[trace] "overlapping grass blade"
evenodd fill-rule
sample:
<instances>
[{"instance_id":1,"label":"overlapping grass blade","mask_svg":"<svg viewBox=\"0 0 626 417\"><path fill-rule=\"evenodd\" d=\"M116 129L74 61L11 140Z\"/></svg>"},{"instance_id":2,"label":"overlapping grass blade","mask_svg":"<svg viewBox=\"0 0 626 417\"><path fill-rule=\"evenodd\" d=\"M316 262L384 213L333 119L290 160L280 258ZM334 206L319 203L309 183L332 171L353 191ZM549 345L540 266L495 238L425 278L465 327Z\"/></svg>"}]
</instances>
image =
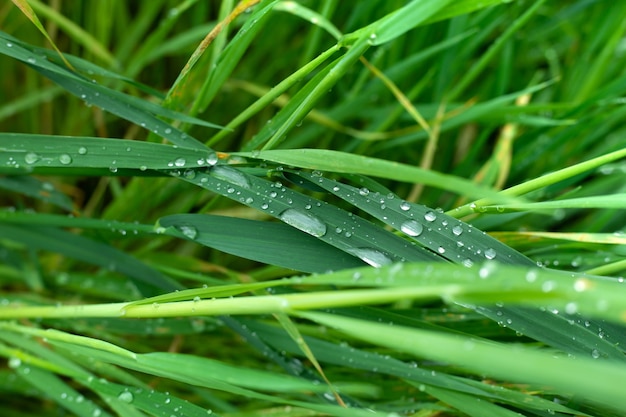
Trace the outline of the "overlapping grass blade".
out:
<instances>
[{"instance_id":1,"label":"overlapping grass blade","mask_svg":"<svg viewBox=\"0 0 626 417\"><path fill-rule=\"evenodd\" d=\"M182 214L164 217L160 219L158 224L163 227L173 227L179 230L183 235L197 243L245 258L273 265L277 265L304 272L325 272L331 270L339 270L359 266L363 264L360 260L303 232L283 224L207 215ZM320 256L324 259L323 263L319 262Z\"/></svg>"},{"instance_id":2,"label":"overlapping grass blade","mask_svg":"<svg viewBox=\"0 0 626 417\"><path fill-rule=\"evenodd\" d=\"M480 263L487 259L496 259L503 262L521 265L535 265L532 261L516 251L471 226L445 214L422 205L410 203L391 193L383 194L376 192L371 192L366 188L356 188L330 179L301 172L298 175L331 193L335 194L353 205L408 236L433 252L450 261L470 266L475 263Z\"/></svg>"},{"instance_id":3,"label":"overlapping grass blade","mask_svg":"<svg viewBox=\"0 0 626 417\"><path fill-rule=\"evenodd\" d=\"M144 296L155 295L164 291L172 291L180 287L157 271L129 255L110 246L57 228L37 226L0 224L1 238L20 243L31 249L37 249L60 253L71 259L75 259L125 274L131 279Z\"/></svg>"},{"instance_id":4,"label":"overlapping grass blade","mask_svg":"<svg viewBox=\"0 0 626 417\"><path fill-rule=\"evenodd\" d=\"M514 350L516 357L515 362L510 359L511 348L497 343L396 326L392 326L320 313L300 313L303 317L339 330L346 334L379 346L384 346L409 353L419 357L454 363L470 371L484 375L540 385L548 384L564 391L574 393L587 400L609 407L615 411L622 410L623 400L619 381L626 377L626 365L610 362L599 362L592 359L583 359L555 358L552 353L529 348L518 347ZM592 388L583 381L594 375L595 379L602 382ZM529 367L529 362L535 366Z\"/></svg>"},{"instance_id":5,"label":"overlapping grass blade","mask_svg":"<svg viewBox=\"0 0 626 417\"><path fill-rule=\"evenodd\" d=\"M96 168L107 169L113 174L119 169L159 170L194 168L211 166L217 163L218 156L208 148L176 147L157 143L88 137L77 137L3 133L0 137L0 164L4 172L11 173L11 169L23 168L36 173L38 168Z\"/></svg>"}]
</instances>

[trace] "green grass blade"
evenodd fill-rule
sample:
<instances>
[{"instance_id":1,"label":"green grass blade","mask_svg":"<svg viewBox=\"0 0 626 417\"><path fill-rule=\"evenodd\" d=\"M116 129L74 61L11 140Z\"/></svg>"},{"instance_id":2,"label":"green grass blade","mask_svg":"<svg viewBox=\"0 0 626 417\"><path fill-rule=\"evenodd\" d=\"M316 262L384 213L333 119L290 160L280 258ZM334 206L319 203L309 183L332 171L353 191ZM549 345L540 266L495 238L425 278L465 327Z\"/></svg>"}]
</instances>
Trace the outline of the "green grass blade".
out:
<instances>
[{"instance_id":1,"label":"green grass blade","mask_svg":"<svg viewBox=\"0 0 626 417\"><path fill-rule=\"evenodd\" d=\"M273 265L277 265L304 272L325 272L331 270L339 270L363 265L360 260L319 240L312 236L284 224L273 223L208 215L181 214L161 218L158 222L159 226L176 228L185 236L194 242L245 258ZM320 257L326 260L322 263L319 262Z\"/></svg>"},{"instance_id":2,"label":"green grass blade","mask_svg":"<svg viewBox=\"0 0 626 417\"><path fill-rule=\"evenodd\" d=\"M512 347L496 343L420 330L363 321L321 313L301 313L300 316L339 330L343 333L378 346L384 346L420 357L456 364L472 372L499 378L540 385L548 384L556 388L574 393L582 398L604 405L618 411L622 409L623 398L619 381L626 379L626 365L610 362L600 362L588 359L555 358L552 353L530 348ZM586 382L590 377L599 382L592 386ZM516 358L515 362L509 358L513 354ZM532 363L532 367L527 366Z\"/></svg>"},{"instance_id":3,"label":"green grass blade","mask_svg":"<svg viewBox=\"0 0 626 417\"><path fill-rule=\"evenodd\" d=\"M24 225L18 225L0 224L0 230L3 238L22 244L31 249L35 248L62 254L70 258L80 260L128 275L144 296L155 295L163 291L171 291L179 287L172 283L168 278L129 255L105 244L55 228L47 227L31 227Z\"/></svg>"}]
</instances>

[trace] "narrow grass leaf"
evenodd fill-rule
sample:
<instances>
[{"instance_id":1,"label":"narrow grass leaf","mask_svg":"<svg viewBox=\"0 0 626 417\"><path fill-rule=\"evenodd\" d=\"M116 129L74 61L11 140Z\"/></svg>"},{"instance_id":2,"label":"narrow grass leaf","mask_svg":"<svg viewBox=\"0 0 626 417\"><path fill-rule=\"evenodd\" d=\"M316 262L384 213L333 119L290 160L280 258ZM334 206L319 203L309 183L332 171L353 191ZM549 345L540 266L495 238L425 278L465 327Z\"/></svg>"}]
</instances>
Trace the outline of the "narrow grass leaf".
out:
<instances>
[{"instance_id":1,"label":"narrow grass leaf","mask_svg":"<svg viewBox=\"0 0 626 417\"><path fill-rule=\"evenodd\" d=\"M81 393L52 373L43 370L36 367L22 366L15 366L14 371L18 376L26 381L40 392L45 393L45 396L60 406L80 417L91 417L95 416L104 417L109 417L112 415L105 411L99 406L92 401L84 398Z\"/></svg>"},{"instance_id":2,"label":"narrow grass leaf","mask_svg":"<svg viewBox=\"0 0 626 417\"><path fill-rule=\"evenodd\" d=\"M31 197L56 206L68 211L72 211L73 207L71 199L56 189L53 184L36 178L24 176L18 176L14 177L0 177L0 188L9 191ZM0 153L0 160L4 159L6 150L0 144L0 148L4 153ZM3 165L1 161L0 165Z\"/></svg>"},{"instance_id":3,"label":"narrow grass leaf","mask_svg":"<svg viewBox=\"0 0 626 417\"><path fill-rule=\"evenodd\" d=\"M333 37L338 40L343 36L337 27L324 16L294 1L280 1L274 6L274 10L278 10L290 13L301 18L306 21L311 23L323 29Z\"/></svg>"},{"instance_id":4,"label":"narrow grass leaf","mask_svg":"<svg viewBox=\"0 0 626 417\"><path fill-rule=\"evenodd\" d=\"M252 153L237 153L243 156L251 157L302 168L341 173L360 174L412 183L418 183L454 192L460 195L478 198L488 196L498 199L503 199L496 191L477 185L470 181L461 178L391 161L343 152L323 149L291 149L287 150L269 150Z\"/></svg>"},{"instance_id":5,"label":"narrow grass leaf","mask_svg":"<svg viewBox=\"0 0 626 417\"><path fill-rule=\"evenodd\" d=\"M437 260L436 256L417 249L404 240L358 216L285 187L278 181L272 182L246 174L234 168L220 165L211 169L209 173L198 172L191 178L180 177L187 181L260 210L292 226L348 253L373 266L378 266L401 260Z\"/></svg>"},{"instance_id":6,"label":"narrow grass leaf","mask_svg":"<svg viewBox=\"0 0 626 417\"><path fill-rule=\"evenodd\" d=\"M3 238L22 244L31 249L39 249L62 254L70 258L83 261L127 275L134 283L144 296L155 295L164 291L170 291L179 288L165 276L129 255L110 246L60 229L50 227L0 224L0 231Z\"/></svg>"},{"instance_id":7,"label":"narrow grass leaf","mask_svg":"<svg viewBox=\"0 0 626 417\"><path fill-rule=\"evenodd\" d=\"M298 314L302 317L336 329L346 334L373 344L412 354L418 357L454 364L472 372L493 377L545 386L547 384L555 388L578 395L582 398L605 405L617 411L623 409L623 395L620 382L626 378L626 365L609 361L601 362L590 359L574 359L563 357L555 358L552 353L519 346L507 346L499 343L483 341L467 337L460 337L422 330L382 324L319 313L308 312ZM591 378L598 382L592 386L586 382ZM517 359L511 360L512 354Z\"/></svg>"},{"instance_id":8,"label":"narrow grass leaf","mask_svg":"<svg viewBox=\"0 0 626 417\"><path fill-rule=\"evenodd\" d=\"M10 168L25 168L32 171L42 167L71 168L107 168L112 172L125 168L144 170L151 169L183 170L193 168L209 167L217 163L218 157L214 152L205 147L178 147L148 142L88 137L71 137L67 136L0 133L0 165L5 166L4 171L10 173Z\"/></svg>"},{"instance_id":9,"label":"narrow grass leaf","mask_svg":"<svg viewBox=\"0 0 626 417\"><path fill-rule=\"evenodd\" d=\"M346 35L342 41L348 44L362 38L368 38L368 42L373 45L381 45L399 37L419 25L452 2L451 0L430 1L414 0L403 7L398 9L373 23L356 31Z\"/></svg>"},{"instance_id":10,"label":"narrow grass leaf","mask_svg":"<svg viewBox=\"0 0 626 417\"><path fill-rule=\"evenodd\" d=\"M186 214L166 216L158 220L158 225L164 227L174 227L185 237L199 244L210 247L245 258L273 265L277 265L304 272L325 272L329 270L339 270L363 265L361 261L345 252L327 244L308 234L284 224L257 221L219 216ZM326 261L320 263L320 257Z\"/></svg>"},{"instance_id":11,"label":"narrow grass leaf","mask_svg":"<svg viewBox=\"0 0 626 417\"><path fill-rule=\"evenodd\" d=\"M166 417L170 417L174 415L181 415L187 417L205 417L208 415L219 417L219 414L213 413L213 410L200 407L169 393L163 393L153 389L139 388L126 386L107 381L101 381L96 378L85 383L89 388L103 397L112 406L111 402L120 403L124 405L124 412L129 413L136 412L138 416L143 416L143 413L137 413L137 410L141 410L154 416Z\"/></svg>"},{"instance_id":12,"label":"narrow grass leaf","mask_svg":"<svg viewBox=\"0 0 626 417\"><path fill-rule=\"evenodd\" d=\"M382 222L389 225L438 255L453 262L470 266L475 263L480 263L487 259L494 259L506 263L522 265L534 265L535 263L523 255L473 227L441 212L422 205L410 203L391 193L382 194L378 192L372 192L366 188L358 188L347 185L322 177L300 172L298 175L347 201L356 207L367 212Z\"/></svg>"}]
</instances>

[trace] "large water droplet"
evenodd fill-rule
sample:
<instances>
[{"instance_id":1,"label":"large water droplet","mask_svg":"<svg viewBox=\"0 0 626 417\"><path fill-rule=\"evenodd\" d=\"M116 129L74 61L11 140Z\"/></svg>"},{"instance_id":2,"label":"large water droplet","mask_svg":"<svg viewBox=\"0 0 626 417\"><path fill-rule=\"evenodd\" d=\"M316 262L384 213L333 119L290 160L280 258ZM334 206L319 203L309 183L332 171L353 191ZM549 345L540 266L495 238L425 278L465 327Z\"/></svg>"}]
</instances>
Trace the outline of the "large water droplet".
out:
<instances>
[{"instance_id":1,"label":"large water droplet","mask_svg":"<svg viewBox=\"0 0 626 417\"><path fill-rule=\"evenodd\" d=\"M497 254L495 250L492 248L488 248L490 249L485 250L484 255L487 259L491 260L495 258Z\"/></svg>"},{"instance_id":2,"label":"large water droplet","mask_svg":"<svg viewBox=\"0 0 626 417\"><path fill-rule=\"evenodd\" d=\"M212 176L219 179L244 188L250 188L250 184L248 180L243 173L233 168L228 167L219 165L221 166L214 166L210 172Z\"/></svg>"},{"instance_id":3,"label":"large water droplet","mask_svg":"<svg viewBox=\"0 0 626 417\"><path fill-rule=\"evenodd\" d=\"M184 167L186 163L186 160L183 158L178 158L174 161L174 165L177 167Z\"/></svg>"},{"instance_id":4,"label":"large water droplet","mask_svg":"<svg viewBox=\"0 0 626 417\"><path fill-rule=\"evenodd\" d=\"M33 164L40 160L40 156L37 154L33 152L29 152L25 155L24 159L27 164Z\"/></svg>"},{"instance_id":5,"label":"large water droplet","mask_svg":"<svg viewBox=\"0 0 626 417\"><path fill-rule=\"evenodd\" d=\"M118 400L119 400L125 403L132 403L134 399L134 397L132 393L128 391L122 391L118 396Z\"/></svg>"},{"instance_id":6,"label":"large water droplet","mask_svg":"<svg viewBox=\"0 0 626 417\"><path fill-rule=\"evenodd\" d=\"M406 211L410 210L411 206L409 202L403 201L399 206L401 210Z\"/></svg>"},{"instance_id":7,"label":"large water droplet","mask_svg":"<svg viewBox=\"0 0 626 417\"><path fill-rule=\"evenodd\" d=\"M458 236L462 234L463 232L463 228L459 225L457 225L452 228L453 235Z\"/></svg>"},{"instance_id":8,"label":"large water droplet","mask_svg":"<svg viewBox=\"0 0 626 417\"><path fill-rule=\"evenodd\" d=\"M426 219L428 222L432 222L436 220L437 217L434 211L429 211L424 214L425 221Z\"/></svg>"},{"instance_id":9,"label":"large water droplet","mask_svg":"<svg viewBox=\"0 0 626 417\"><path fill-rule=\"evenodd\" d=\"M66 154L61 154L59 157L59 162L64 165L68 165L72 163L72 159L70 155Z\"/></svg>"},{"instance_id":10,"label":"large water droplet","mask_svg":"<svg viewBox=\"0 0 626 417\"><path fill-rule=\"evenodd\" d=\"M420 236L423 231L423 226L418 222L414 220L408 220L401 224L400 229L403 232L410 236Z\"/></svg>"},{"instance_id":11,"label":"large water droplet","mask_svg":"<svg viewBox=\"0 0 626 417\"><path fill-rule=\"evenodd\" d=\"M294 209L287 209L279 215L279 218L286 223L300 230L316 237L320 237L325 235L328 227L318 218L311 214Z\"/></svg>"},{"instance_id":12,"label":"large water droplet","mask_svg":"<svg viewBox=\"0 0 626 417\"><path fill-rule=\"evenodd\" d=\"M368 264L374 267L381 267L385 265L390 264L393 262L387 255L375 249L371 248L349 248L347 252L361 259Z\"/></svg>"}]
</instances>

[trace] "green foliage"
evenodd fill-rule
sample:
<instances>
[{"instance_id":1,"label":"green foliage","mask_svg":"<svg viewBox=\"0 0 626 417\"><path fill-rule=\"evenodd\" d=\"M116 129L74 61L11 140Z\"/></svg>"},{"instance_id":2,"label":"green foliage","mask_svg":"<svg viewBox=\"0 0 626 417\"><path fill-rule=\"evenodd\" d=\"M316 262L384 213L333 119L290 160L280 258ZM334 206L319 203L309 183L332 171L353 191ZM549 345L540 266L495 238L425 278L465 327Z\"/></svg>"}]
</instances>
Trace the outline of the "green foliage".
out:
<instances>
[{"instance_id":1,"label":"green foliage","mask_svg":"<svg viewBox=\"0 0 626 417\"><path fill-rule=\"evenodd\" d=\"M626 378L626 299L623 287L624 256L624 96L626 89L623 40L626 6L619 2L573 0L565 4L541 0L383 1L198 1L100 2L72 5L13 0L18 7L5 8L0 43L3 83L0 105L0 354L8 363L0 373L3 415L152 416L553 416L623 416L623 382Z\"/></svg>"}]
</instances>

